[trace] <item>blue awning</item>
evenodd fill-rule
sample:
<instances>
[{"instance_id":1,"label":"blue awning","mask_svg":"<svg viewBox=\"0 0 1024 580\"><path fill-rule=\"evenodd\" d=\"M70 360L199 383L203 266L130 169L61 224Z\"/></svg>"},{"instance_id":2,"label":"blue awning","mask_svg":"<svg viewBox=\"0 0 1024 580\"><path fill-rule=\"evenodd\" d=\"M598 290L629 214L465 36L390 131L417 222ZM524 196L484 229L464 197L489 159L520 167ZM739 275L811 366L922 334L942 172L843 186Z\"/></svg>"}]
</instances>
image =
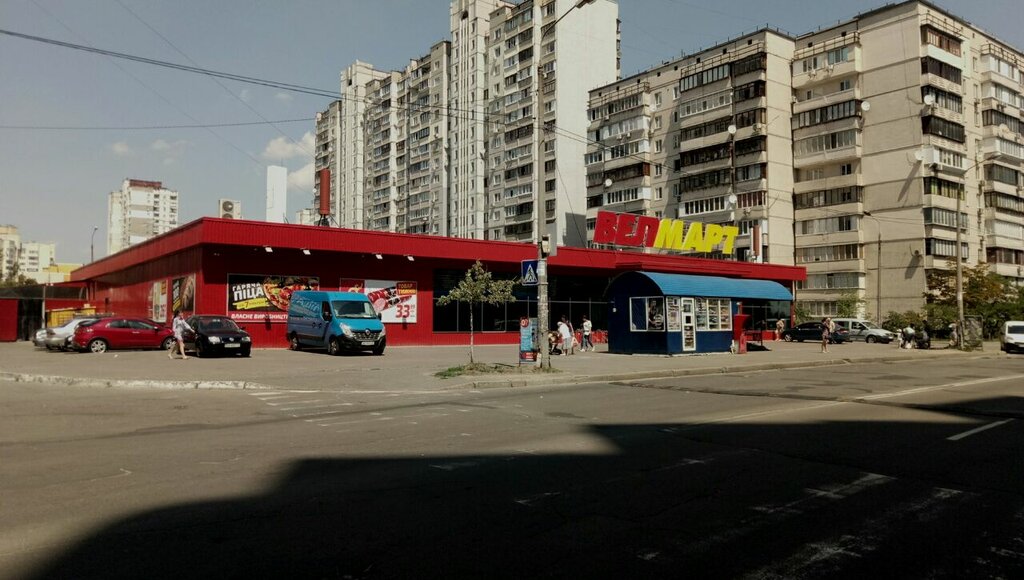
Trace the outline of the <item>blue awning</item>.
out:
<instances>
[{"instance_id":1,"label":"blue awning","mask_svg":"<svg viewBox=\"0 0 1024 580\"><path fill-rule=\"evenodd\" d=\"M785 287L775 281L738 279L722 277L648 272L635 272L648 278L658 286L665 296L688 296L793 301L793 296Z\"/></svg>"}]
</instances>

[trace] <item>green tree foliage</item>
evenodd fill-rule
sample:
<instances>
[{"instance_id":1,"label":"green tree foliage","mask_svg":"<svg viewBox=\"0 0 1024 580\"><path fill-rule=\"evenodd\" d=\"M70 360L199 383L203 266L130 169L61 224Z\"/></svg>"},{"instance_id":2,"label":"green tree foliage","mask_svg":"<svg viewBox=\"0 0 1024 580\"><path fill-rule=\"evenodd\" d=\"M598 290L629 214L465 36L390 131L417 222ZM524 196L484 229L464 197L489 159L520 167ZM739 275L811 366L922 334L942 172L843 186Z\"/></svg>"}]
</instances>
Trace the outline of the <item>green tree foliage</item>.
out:
<instances>
[{"instance_id":1,"label":"green tree foliage","mask_svg":"<svg viewBox=\"0 0 1024 580\"><path fill-rule=\"evenodd\" d=\"M851 291L844 291L837 300L837 317L844 318L851 318L859 316L860 310L864 302L859 296L857 292Z\"/></svg>"},{"instance_id":2,"label":"green tree foliage","mask_svg":"<svg viewBox=\"0 0 1024 580\"><path fill-rule=\"evenodd\" d=\"M1004 321L1024 318L1024 289L1015 286L1006 278L990 271L987 263L980 263L972 267L963 267L963 299L965 315L977 315L982 318L984 336L991 337L997 335ZM934 270L928 273L928 285L931 290L924 295L927 301L926 310L932 307L944 317L951 316L953 322L957 316L955 260L949 260L947 270Z\"/></svg>"},{"instance_id":3,"label":"green tree foliage","mask_svg":"<svg viewBox=\"0 0 1024 580\"><path fill-rule=\"evenodd\" d=\"M0 287L16 287L37 285L38 283L35 279L28 277L21 273L13 274L13 273L6 278L0 281Z\"/></svg>"},{"instance_id":4,"label":"green tree foliage","mask_svg":"<svg viewBox=\"0 0 1024 580\"><path fill-rule=\"evenodd\" d=\"M512 289L518 280L495 280L490 272L489 273L478 260L466 273L460 283L447 294L436 301L439 306L444 306L454 302L469 304L470 340L470 363L474 364L474 322L473 318L476 305L483 304L497 305L502 303L515 301Z\"/></svg>"}]
</instances>

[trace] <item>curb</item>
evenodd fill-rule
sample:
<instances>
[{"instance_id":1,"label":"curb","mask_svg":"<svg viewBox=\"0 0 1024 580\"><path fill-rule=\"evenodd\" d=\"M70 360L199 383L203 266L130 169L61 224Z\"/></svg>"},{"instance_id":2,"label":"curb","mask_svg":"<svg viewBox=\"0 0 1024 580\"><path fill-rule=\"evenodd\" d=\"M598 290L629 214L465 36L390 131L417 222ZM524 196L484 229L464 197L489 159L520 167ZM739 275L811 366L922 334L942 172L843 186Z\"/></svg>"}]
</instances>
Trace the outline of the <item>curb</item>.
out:
<instances>
[{"instance_id":1,"label":"curb","mask_svg":"<svg viewBox=\"0 0 1024 580\"><path fill-rule=\"evenodd\" d=\"M740 373L859 364L869 364L899 362L912 362L920 359L916 357L900 356L881 356L859 359L841 358L835 359L753 364L754 365L704 367L681 369L670 369L593 375L567 374L559 376L531 378L519 377L469 381L437 387L439 391L472 390L537 386L573 385L600 382L621 382L638 380ZM0 380L24 383L45 383L81 387L106 388L122 388L232 390L289 390L285 387L246 381L170 381L162 380L83 378L8 372L0 371ZM937 353L926 358L950 355L977 358L992 358L992 354L980 354L975 352Z\"/></svg>"}]
</instances>

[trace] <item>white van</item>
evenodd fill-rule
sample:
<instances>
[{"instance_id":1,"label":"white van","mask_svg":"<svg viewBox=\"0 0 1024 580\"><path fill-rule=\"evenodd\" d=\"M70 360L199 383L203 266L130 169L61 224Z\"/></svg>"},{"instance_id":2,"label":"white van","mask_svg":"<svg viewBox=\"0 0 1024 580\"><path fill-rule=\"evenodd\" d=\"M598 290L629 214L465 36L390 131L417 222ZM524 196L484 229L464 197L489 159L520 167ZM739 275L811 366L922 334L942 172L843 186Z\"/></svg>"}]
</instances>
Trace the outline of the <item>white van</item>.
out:
<instances>
[{"instance_id":1,"label":"white van","mask_svg":"<svg viewBox=\"0 0 1024 580\"><path fill-rule=\"evenodd\" d=\"M896 334L878 326L867 320L851 318L833 318L833 322L839 327L844 328L849 331L849 336L851 341L863 341L869 343L873 343L878 342L887 344L896 338Z\"/></svg>"},{"instance_id":2,"label":"white van","mask_svg":"<svg viewBox=\"0 0 1024 580\"><path fill-rule=\"evenodd\" d=\"M1024 321L1006 321L1004 325L1001 337L1001 350L1005 352L1017 352L1024 351Z\"/></svg>"}]
</instances>

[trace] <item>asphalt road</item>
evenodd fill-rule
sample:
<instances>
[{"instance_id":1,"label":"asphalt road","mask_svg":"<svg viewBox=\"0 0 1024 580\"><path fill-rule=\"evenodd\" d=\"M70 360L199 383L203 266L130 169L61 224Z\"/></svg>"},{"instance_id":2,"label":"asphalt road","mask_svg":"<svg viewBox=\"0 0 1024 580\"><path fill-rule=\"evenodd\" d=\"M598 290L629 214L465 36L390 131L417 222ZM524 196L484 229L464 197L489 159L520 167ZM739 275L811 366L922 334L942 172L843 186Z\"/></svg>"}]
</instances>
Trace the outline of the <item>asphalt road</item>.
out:
<instances>
[{"instance_id":1,"label":"asphalt road","mask_svg":"<svg viewBox=\"0 0 1024 580\"><path fill-rule=\"evenodd\" d=\"M449 392L166 391L73 388L0 382L0 578L314 577L319 578L435 577L938 578L1011 578L1024 576L1024 487L1022 472L1024 358L862 365L604 384Z\"/></svg>"}]
</instances>

